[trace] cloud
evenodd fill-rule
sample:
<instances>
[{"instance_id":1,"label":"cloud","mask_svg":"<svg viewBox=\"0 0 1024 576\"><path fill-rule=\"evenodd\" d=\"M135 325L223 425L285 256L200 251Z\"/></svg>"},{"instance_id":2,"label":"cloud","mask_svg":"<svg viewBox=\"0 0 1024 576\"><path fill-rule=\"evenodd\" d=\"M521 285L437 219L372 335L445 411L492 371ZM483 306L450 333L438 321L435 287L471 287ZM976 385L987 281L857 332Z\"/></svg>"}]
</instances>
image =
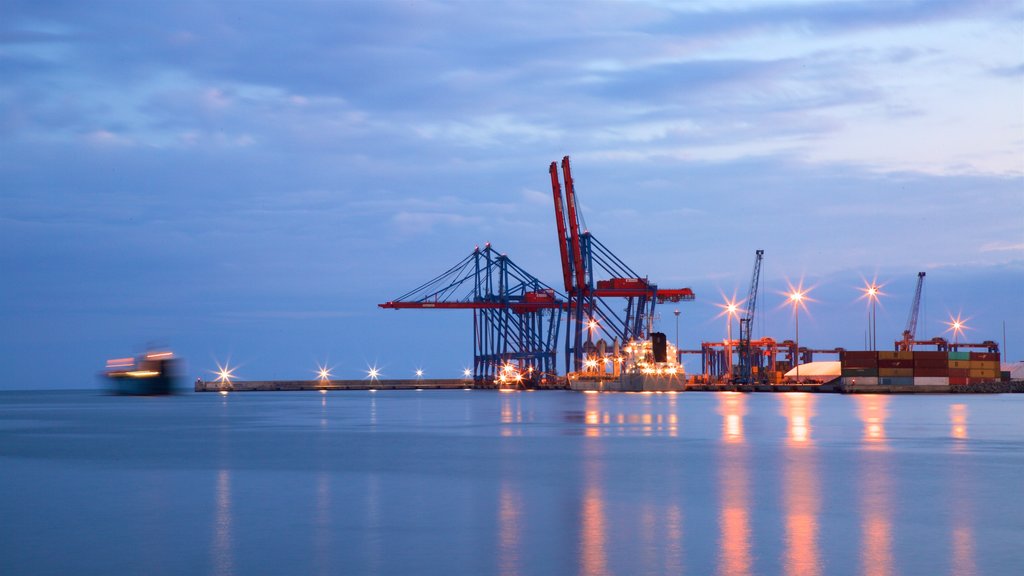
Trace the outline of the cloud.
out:
<instances>
[{"instance_id":1,"label":"cloud","mask_svg":"<svg viewBox=\"0 0 1024 576\"><path fill-rule=\"evenodd\" d=\"M1013 252L1024 252L1024 242L1019 242L997 241L995 242L989 242L983 245L978 249L982 252L1002 252L1006 251Z\"/></svg>"}]
</instances>

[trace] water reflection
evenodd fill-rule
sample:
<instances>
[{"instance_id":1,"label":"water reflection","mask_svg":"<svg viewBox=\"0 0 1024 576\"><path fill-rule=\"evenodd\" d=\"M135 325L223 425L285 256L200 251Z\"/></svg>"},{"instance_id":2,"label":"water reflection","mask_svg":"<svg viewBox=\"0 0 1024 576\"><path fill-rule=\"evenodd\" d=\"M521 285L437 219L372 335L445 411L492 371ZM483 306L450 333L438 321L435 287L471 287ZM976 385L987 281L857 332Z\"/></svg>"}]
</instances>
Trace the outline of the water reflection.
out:
<instances>
[{"instance_id":1,"label":"water reflection","mask_svg":"<svg viewBox=\"0 0 1024 576\"><path fill-rule=\"evenodd\" d=\"M581 508L579 560L580 574L588 576L608 573L606 551L606 522L603 489L603 461L604 451L602 442L597 439L583 441L583 490ZM586 436L598 436L601 428L589 425L592 415L599 415L600 395L587 395L585 406L587 426Z\"/></svg>"},{"instance_id":2,"label":"water reflection","mask_svg":"<svg viewBox=\"0 0 1024 576\"><path fill-rule=\"evenodd\" d=\"M726 392L718 395L719 412L722 416L722 460L719 466L719 482L721 498L719 523L721 532L719 545L720 555L718 565L718 573L726 576L751 574L749 479L750 474L747 448L743 432L743 416L745 412L746 395Z\"/></svg>"},{"instance_id":3,"label":"water reflection","mask_svg":"<svg viewBox=\"0 0 1024 576\"><path fill-rule=\"evenodd\" d=\"M523 423L523 417L520 394L501 394L500 416L500 420L502 424L501 435L505 436L522 435L522 428L516 425Z\"/></svg>"},{"instance_id":4,"label":"water reflection","mask_svg":"<svg viewBox=\"0 0 1024 576\"><path fill-rule=\"evenodd\" d=\"M858 408L858 413L863 425L863 443L865 448L883 450L887 448L887 442L885 424L888 417L888 397L875 394L854 395Z\"/></svg>"},{"instance_id":5,"label":"water reflection","mask_svg":"<svg viewBox=\"0 0 1024 576\"><path fill-rule=\"evenodd\" d=\"M520 556L520 548L522 544L521 510L523 506L522 497L509 479L505 478L501 482L499 488L498 516L499 520L498 541L498 560L499 574L506 576L520 574L522 570Z\"/></svg>"},{"instance_id":6,"label":"water reflection","mask_svg":"<svg viewBox=\"0 0 1024 576\"><path fill-rule=\"evenodd\" d=\"M965 404L959 403L950 405L951 436L958 440L968 440L967 415L967 408ZM957 447L962 448L964 444L958 444Z\"/></svg>"},{"instance_id":7,"label":"water reflection","mask_svg":"<svg viewBox=\"0 0 1024 576\"><path fill-rule=\"evenodd\" d=\"M790 575L813 576L821 573L818 537L819 488L817 480L816 459L813 443L811 422L815 397L806 393L781 393L782 412L788 423L787 449L788 453L784 473L784 502L786 533L785 542L785 572Z\"/></svg>"},{"instance_id":8,"label":"water reflection","mask_svg":"<svg viewBox=\"0 0 1024 576\"><path fill-rule=\"evenodd\" d=\"M855 396L858 407L858 414L863 426L862 444L866 451L862 454L861 475L860 481L862 498L860 504L862 513L861 532L862 541L861 552L862 572L867 576L887 576L893 573L891 503L891 473L885 427L888 416L888 397L873 394Z\"/></svg>"},{"instance_id":9,"label":"water reflection","mask_svg":"<svg viewBox=\"0 0 1024 576\"><path fill-rule=\"evenodd\" d=\"M231 575L235 573L232 548L232 523L230 471L226 469L222 469L218 472L216 490L216 502L214 526L213 553L214 573L220 575Z\"/></svg>"},{"instance_id":10,"label":"water reflection","mask_svg":"<svg viewBox=\"0 0 1024 576\"><path fill-rule=\"evenodd\" d=\"M670 437L677 437L679 432L679 418L675 411L676 407L675 395L668 395L668 413L655 413L656 407L650 398L651 394L646 394L639 413L615 412L601 409L601 394L585 394L586 399L583 415L584 435L590 437L617 435L618 436L633 436L638 434L643 436L666 435Z\"/></svg>"},{"instance_id":11,"label":"water reflection","mask_svg":"<svg viewBox=\"0 0 1024 576\"><path fill-rule=\"evenodd\" d=\"M952 522L951 561L953 573L960 575L969 575L978 574L975 558L974 527L974 512L969 494L979 488L972 478L970 462L963 457L953 458L951 469L952 476L950 502L951 502ZM968 410L966 404L959 403L950 405L950 417L951 435L956 441L953 449L966 454L968 435Z\"/></svg>"},{"instance_id":12,"label":"water reflection","mask_svg":"<svg viewBox=\"0 0 1024 576\"><path fill-rule=\"evenodd\" d=\"M315 526L314 542L317 567L320 574L331 574L330 564L331 542L330 534L331 522L331 507L330 484L329 476L327 472L322 471L317 474L316 495Z\"/></svg>"}]
</instances>

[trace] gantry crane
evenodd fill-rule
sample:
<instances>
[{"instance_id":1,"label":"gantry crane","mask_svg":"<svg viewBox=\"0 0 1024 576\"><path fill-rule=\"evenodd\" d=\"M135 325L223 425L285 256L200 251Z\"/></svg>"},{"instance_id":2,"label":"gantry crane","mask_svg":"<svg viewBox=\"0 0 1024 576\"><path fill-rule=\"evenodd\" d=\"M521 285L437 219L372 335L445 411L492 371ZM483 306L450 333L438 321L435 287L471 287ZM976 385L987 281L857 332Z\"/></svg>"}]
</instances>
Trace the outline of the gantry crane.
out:
<instances>
[{"instance_id":1,"label":"gantry crane","mask_svg":"<svg viewBox=\"0 0 1024 576\"><path fill-rule=\"evenodd\" d=\"M752 378L752 369L756 361L760 366L760 356L753 353L751 346L752 328L755 317L760 271L764 250L756 250L755 260L751 282L746 300L747 306L744 314L739 321L738 365L734 380L739 383L749 383ZM763 374L763 370L758 373Z\"/></svg>"},{"instance_id":2,"label":"gantry crane","mask_svg":"<svg viewBox=\"0 0 1024 576\"><path fill-rule=\"evenodd\" d=\"M922 271L918 273L918 277L913 301L905 330L903 332L901 340L895 341L895 347L896 351L912 351L915 344L919 344L916 340L916 327L917 327L923 284L926 273ZM931 341L919 343L928 345Z\"/></svg>"},{"instance_id":3,"label":"gantry crane","mask_svg":"<svg viewBox=\"0 0 1024 576\"><path fill-rule=\"evenodd\" d=\"M529 387L543 385L547 379L554 380L558 333L565 300L561 295L497 251L488 242L483 249L477 248L468 256L444 273L398 298L378 306L387 309L469 309L473 311L474 340L474 381L477 386L503 385Z\"/></svg>"},{"instance_id":4,"label":"gantry crane","mask_svg":"<svg viewBox=\"0 0 1024 576\"><path fill-rule=\"evenodd\" d=\"M675 302L694 300L694 293L690 288L672 289L660 289L646 278L640 276L586 230L581 230L576 195L569 157L565 156L561 161L562 177L564 184L564 201L556 162L552 162L549 167L564 287L567 295L566 372L581 370L587 358L602 348L593 342L594 330L599 329L612 338L614 343L625 343L637 340L646 340L649 336L648 320L653 318L656 304L667 301ZM611 298L626 298L626 307L621 315L606 301ZM609 278L596 281L598 273Z\"/></svg>"}]
</instances>

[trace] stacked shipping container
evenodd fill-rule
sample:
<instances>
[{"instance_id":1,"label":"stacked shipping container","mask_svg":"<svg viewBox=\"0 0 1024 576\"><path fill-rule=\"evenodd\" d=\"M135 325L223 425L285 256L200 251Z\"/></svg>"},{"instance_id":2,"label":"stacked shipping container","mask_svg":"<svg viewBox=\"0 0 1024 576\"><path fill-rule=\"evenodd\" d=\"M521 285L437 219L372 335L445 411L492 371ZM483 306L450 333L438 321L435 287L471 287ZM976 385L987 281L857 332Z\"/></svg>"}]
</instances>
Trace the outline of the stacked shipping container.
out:
<instances>
[{"instance_id":1,"label":"stacked shipping container","mask_svg":"<svg viewBox=\"0 0 1024 576\"><path fill-rule=\"evenodd\" d=\"M848 385L888 385L892 386L961 385L992 382L1001 379L999 353L925 351L903 352L846 351L840 357L843 382Z\"/></svg>"}]
</instances>

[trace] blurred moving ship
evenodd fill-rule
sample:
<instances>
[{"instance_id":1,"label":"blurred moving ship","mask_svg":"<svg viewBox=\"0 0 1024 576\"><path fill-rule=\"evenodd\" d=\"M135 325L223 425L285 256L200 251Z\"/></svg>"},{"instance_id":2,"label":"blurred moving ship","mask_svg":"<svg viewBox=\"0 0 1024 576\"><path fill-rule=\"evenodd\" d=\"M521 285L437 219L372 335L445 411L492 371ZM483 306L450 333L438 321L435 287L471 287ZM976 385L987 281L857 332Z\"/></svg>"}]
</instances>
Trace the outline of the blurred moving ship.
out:
<instances>
[{"instance_id":1,"label":"blurred moving ship","mask_svg":"<svg viewBox=\"0 0 1024 576\"><path fill-rule=\"evenodd\" d=\"M150 351L136 357L120 358L108 360L103 374L112 393L118 395L163 395L172 394L176 391L179 374L178 366L180 362L171 351Z\"/></svg>"}]
</instances>

